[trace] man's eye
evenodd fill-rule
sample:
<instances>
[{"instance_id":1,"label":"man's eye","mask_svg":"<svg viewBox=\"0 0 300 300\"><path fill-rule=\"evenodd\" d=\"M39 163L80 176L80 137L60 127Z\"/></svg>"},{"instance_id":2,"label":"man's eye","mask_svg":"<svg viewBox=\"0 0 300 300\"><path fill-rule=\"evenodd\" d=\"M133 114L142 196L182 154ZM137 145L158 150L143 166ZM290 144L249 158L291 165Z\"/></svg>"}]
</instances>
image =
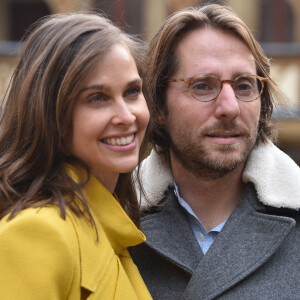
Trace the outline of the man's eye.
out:
<instances>
[{"instance_id":1,"label":"man's eye","mask_svg":"<svg viewBox=\"0 0 300 300\"><path fill-rule=\"evenodd\" d=\"M253 90L257 89L257 82L255 78L249 77L250 78L244 77L246 78L242 78L236 81L234 85L234 90L237 91L244 92Z\"/></svg>"},{"instance_id":2,"label":"man's eye","mask_svg":"<svg viewBox=\"0 0 300 300\"><path fill-rule=\"evenodd\" d=\"M191 83L191 89L195 92L209 92L213 90L215 85L213 81L208 78L201 78L203 79L199 79Z\"/></svg>"},{"instance_id":3,"label":"man's eye","mask_svg":"<svg viewBox=\"0 0 300 300\"><path fill-rule=\"evenodd\" d=\"M217 82L213 79L215 78L207 77L201 77L203 78L198 78L193 81L191 85L191 88L196 91L201 92L208 92L214 90L217 84Z\"/></svg>"},{"instance_id":4,"label":"man's eye","mask_svg":"<svg viewBox=\"0 0 300 300\"><path fill-rule=\"evenodd\" d=\"M250 84L242 83L244 84L238 84L240 85L236 86L236 89L240 91L247 91L252 89L252 88Z\"/></svg>"},{"instance_id":5,"label":"man's eye","mask_svg":"<svg viewBox=\"0 0 300 300\"><path fill-rule=\"evenodd\" d=\"M211 88L205 83L197 83L193 85L192 88L194 89L201 90L206 91L204 90L208 90Z\"/></svg>"}]
</instances>

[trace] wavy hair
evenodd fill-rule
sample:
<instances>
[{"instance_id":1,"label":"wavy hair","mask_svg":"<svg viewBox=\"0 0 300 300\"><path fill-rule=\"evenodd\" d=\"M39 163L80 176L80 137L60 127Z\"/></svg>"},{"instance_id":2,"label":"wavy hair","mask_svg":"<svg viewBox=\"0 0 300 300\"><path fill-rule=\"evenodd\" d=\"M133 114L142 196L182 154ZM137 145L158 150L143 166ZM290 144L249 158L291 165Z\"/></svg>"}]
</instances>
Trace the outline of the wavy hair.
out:
<instances>
[{"instance_id":1,"label":"wavy hair","mask_svg":"<svg viewBox=\"0 0 300 300\"><path fill-rule=\"evenodd\" d=\"M2 102L2 114L0 122L0 216L10 213L9 218L13 218L20 210L29 207L37 207L51 204L60 207L61 216L65 218L67 208L77 215L85 218L95 224L86 201L80 191L89 178L90 174L87 165L71 156L68 148L72 127L72 115L75 102L88 76L113 44L120 43L129 48L136 62L139 73L142 74L141 61L144 47L139 40L128 35L115 26L106 18L101 15L72 13L52 15L42 19L32 26L30 32L27 36L18 63L11 80L9 88ZM121 205L134 222L139 226L139 212L137 200L131 183L130 174L121 174L117 184L116 191ZM79 181L75 182L68 172L66 165L78 166L84 170Z\"/></svg>"},{"instance_id":2,"label":"wavy hair","mask_svg":"<svg viewBox=\"0 0 300 300\"><path fill-rule=\"evenodd\" d=\"M265 86L264 92L261 97L261 112L258 131L257 143L264 143L269 139L274 141L277 136L277 132L271 120L271 117L275 101L282 101L284 97L279 90L274 82L270 77L270 65L269 60L264 54L259 45L245 24L230 8L215 4L210 4L205 6L188 8L175 13L168 17L150 43L149 47L145 56L145 67L147 71L144 78L144 92L152 117L150 123L150 140L158 152L166 154L169 152L169 137L164 126L160 122L162 116L167 113L166 92L168 84L165 80L169 78L178 70L179 62L176 53L177 46L185 35L194 30L201 28L208 28L224 32L228 32L234 34L244 42L254 56L258 75L269 79Z\"/></svg>"}]
</instances>

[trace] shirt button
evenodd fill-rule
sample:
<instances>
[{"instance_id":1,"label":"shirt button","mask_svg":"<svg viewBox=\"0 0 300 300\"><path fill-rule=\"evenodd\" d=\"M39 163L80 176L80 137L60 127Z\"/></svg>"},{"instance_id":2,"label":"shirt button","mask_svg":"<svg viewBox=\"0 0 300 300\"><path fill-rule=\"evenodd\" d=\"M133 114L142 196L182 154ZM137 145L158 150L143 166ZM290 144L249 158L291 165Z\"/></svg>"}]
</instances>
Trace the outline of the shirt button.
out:
<instances>
[{"instance_id":1,"label":"shirt button","mask_svg":"<svg viewBox=\"0 0 300 300\"><path fill-rule=\"evenodd\" d=\"M175 194L177 198L179 198L178 195L177 191L176 190L175 188L174 190L174 194Z\"/></svg>"},{"instance_id":2,"label":"shirt button","mask_svg":"<svg viewBox=\"0 0 300 300\"><path fill-rule=\"evenodd\" d=\"M205 237L206 236L202 233L201 232L198 236L198 238L200 242L204 241Z\"/></svg>"}]
</instances>

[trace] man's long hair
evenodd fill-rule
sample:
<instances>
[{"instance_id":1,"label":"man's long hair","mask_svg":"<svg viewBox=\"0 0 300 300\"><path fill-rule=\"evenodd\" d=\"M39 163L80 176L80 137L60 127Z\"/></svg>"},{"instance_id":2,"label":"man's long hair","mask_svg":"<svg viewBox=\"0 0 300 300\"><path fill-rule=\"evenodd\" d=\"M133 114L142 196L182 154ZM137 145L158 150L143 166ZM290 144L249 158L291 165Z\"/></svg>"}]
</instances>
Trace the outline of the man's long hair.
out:
<instances>
[{"instance_id":1,"label":"man's long hair","mask_svg":"<svg viewBox=\"0 0 300 300\"><path fill-rule=\"evenodd\" d=\"M275 141L277 134L271 119L275 99L282 101L284 97L270 77L270 66L269 59L265 56L257 42L245 24L230 8L224 6L213 4L204 6L189 8L175 13L167 18L158 32L151 41L145 57L145 67L147 71L144 78L144 91L152 117L150 123L150 140L159 152L166 154L169 153L169 136L166 131L165 127L161 124L161 118L167 114L166 93L168 85L167 80L177 71L179 64L178 58L176 55L176 48L186 34L196 29L207 28L233 34L243 41L249 49L254 57L258 75L269 79L265 86L261 99L261 112L258 131L257 143L265 143L268 139Z\"/></svg>"}]
</instances>

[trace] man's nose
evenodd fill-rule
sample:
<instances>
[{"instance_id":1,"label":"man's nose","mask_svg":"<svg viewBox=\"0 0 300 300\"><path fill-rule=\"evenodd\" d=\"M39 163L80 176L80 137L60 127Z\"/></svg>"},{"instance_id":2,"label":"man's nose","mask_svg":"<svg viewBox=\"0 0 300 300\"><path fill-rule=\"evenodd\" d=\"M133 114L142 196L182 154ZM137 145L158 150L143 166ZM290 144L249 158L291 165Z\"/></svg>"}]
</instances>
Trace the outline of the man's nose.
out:
<instances>
[{"instance_id":1,"label":"man's nose","mask_svg":"<svg viewBox=\"0 0 300 300\"><path fill-rule=\"evenodd\" d=\"M233 89L230 83L224 83L218 96L215 101L216 106L215 115L218 119L227 119L231 120L237 117L240 113L240 108L239 101L236 97Z\"/></svg>"}]
</instances>

